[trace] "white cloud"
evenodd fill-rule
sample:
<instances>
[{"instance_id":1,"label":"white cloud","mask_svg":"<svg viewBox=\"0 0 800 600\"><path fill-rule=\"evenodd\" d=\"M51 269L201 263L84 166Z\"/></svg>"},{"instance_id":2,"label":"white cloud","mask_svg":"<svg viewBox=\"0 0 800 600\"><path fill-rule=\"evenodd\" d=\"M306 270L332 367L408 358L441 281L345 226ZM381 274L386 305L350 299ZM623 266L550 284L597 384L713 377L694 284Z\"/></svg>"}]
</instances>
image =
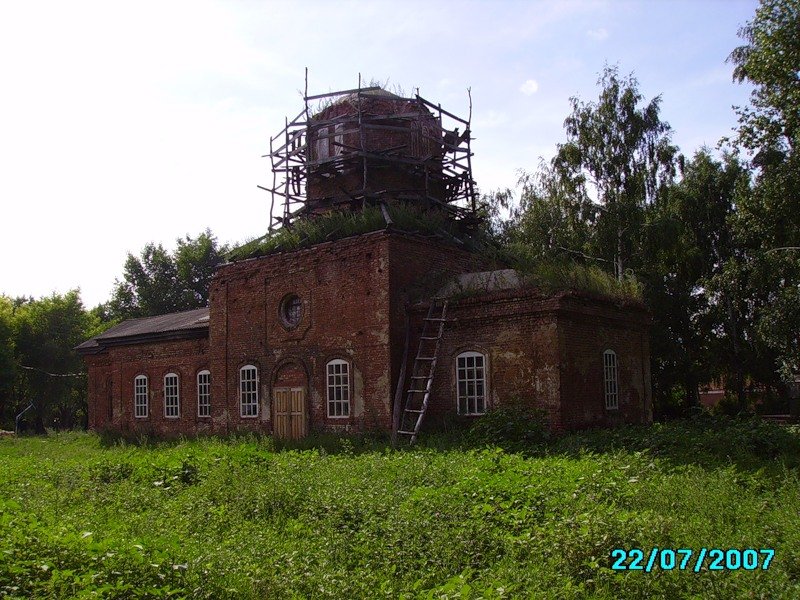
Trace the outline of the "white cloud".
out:
<instances>
[{"instance_id":1,"label":"white cloud","mask_svg":"<svg viewBox=\"0 0 800 600\"><path fill-rule=\"evenodd\" d=\"M522 93L529 96L534 94L539 90L539 86L538 82L534 79L528 79L519 88Z\"/></svg>"},{"instance_id":2,"label":"white cloud","mask_svg":"<svg viewBox=\"0 0 800 600\"><path fill-rule=\"evenodd\" d=\"M476 129L490 129L506 123L509 120L508 115L503 112L496 111L490 109L490 110L478 113L473 119L473 124Z\"/></svg>"},{"instance_id":3,"label":"white cloud","mask_svg":"<svg viewBox=\"0 0 800 600\"><path fill-rule=\"evenodd\" d=\"M609 38L609 34L606 29L602 27L586 31L586 35L592 40L600 42L604 41Z\"/></svg>"}]
</instances>

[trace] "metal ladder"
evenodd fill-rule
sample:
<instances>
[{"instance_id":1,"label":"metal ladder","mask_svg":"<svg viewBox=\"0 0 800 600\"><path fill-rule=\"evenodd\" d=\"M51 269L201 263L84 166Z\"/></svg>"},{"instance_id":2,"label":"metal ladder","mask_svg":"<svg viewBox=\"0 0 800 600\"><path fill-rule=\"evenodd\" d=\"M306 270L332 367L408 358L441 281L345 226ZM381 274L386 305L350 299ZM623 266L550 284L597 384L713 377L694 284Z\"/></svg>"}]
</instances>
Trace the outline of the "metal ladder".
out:
<instances>
[{"instance_id":1,"label":"metal ladder","mask_svg":"<svg viewBox=\"0 0 800 600\"><path fill-rule=\"evenodd\" d=\"M434 298L431 303L427 315L424 319L419 345L418 352L415 359L404 408L400 418L400 425L397 432L398 436L403 436L409 440L409 444L413 444L416 440L429 403L437 361L440 342L447 319L446 315L448 303L447 299Z\"/></svg>"}]
</instances>

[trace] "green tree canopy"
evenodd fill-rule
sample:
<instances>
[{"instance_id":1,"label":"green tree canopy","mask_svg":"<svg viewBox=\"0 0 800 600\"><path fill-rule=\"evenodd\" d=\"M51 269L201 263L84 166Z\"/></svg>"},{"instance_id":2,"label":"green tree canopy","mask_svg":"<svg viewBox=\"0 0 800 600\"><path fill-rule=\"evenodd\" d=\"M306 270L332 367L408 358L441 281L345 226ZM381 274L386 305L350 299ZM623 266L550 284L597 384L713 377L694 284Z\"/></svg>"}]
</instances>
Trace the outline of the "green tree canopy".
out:
<instances>
[{"instance_id":1,"label":"green tree canopy","mask_svg":"<svg viewBox=\"0 0 800 600\"><path fill-rule=\"evenodd\" d=\"M13 384L16 377L14 326L14 306L12 300L4 295L0 295L0 421L6 413L7 409L12 403Z\"/></svg>"},{"instance_id":2,"label":"green tree canopy","mask_svg":"<svg viewBox=\"0 0 800 600\"><path fill-rule=\"evenodd\" d=\"M582 187L581 196L595 199L600 209L594 240L597 255L607 260L613 260L620 280L627 265L638 251L637 242L643 220L643 207L653 200L663 185L674 177L674 158L677 150L670 142L671 127L660 119L660 95L645 103L635 78L620 76L617 68L607 66L598 81L601 91L597 101L585 102L576 97L571 98L572 112L564 122L568 141L559 146L553 165L557 173L572 180L572 187Z\"/></svg>"},{"instance_id":3,"label":"green tree canopy","mask_svg":"<svg viewBox=\"0 0 800 600\"><path fill-rule=\"evenodd\" d=\"M734 79L740 82L749 80L755 87L751 94L750 106L739 108L740 124L738 142L747 149L758 151L768 148L777 149L796 149L800 130L800 0L762 0L753 20L739 30L739 36L746 42L732 51L729 60L735 65Z\"/></svg>"},{"instance_id":4,"label":"green tree canopy","mask_svg":"<svg viewBox=\"0 0 800 600\"><path fill-rule=\"evenodd\" d=\"M84 308L77 289L62 295L56 294L37 300L30 300L18 306L14 313L15 354L18 367L18 384L21 388L14 411L19 410L30 402L35 405L34 421L36 432L44 432L45 424L51 425L56 421L59 426L70 427L79 425L86 415L86 382L84 377L72 375L84 372L83 362L73 348L98 331L99 323Z\"/></svg>"},{"instance_id":5,"label":"green tree canopy","mask_svg":"<svg viewBox=\"0 0 800 600\"><path fill-rule=\"evenodd\" d=\"M170 254L161 244L148 243L138 257L129 253L124 266L123 281L117 280L106 310L98 309L108 317L116 320L157 315L207 306L209 285L215 268L223 262L227 246L220 246L209 229L194 238L188 236L178 239L176 250Z\"/></svg>"},{"instance_id":6,"label":"green tree canopy","mask_svg":"<svg viewBox=\"0 0 800 600\"><path fill-rule=\"evenodd\" d=\"M729 220L734 210L736 194L750 184L745 168L733 155L726 155L721 162L713 158L707 149L701 149L683 167L681 180L668 187L648 210L640 276L645 283L646 297L653 314L652 342L653 380L654 391L661 402L679 395L686 407L698 405L698 385L723 374L728 381L744 381L744 361L736 360L743 352L741 317L734 321L726 308L732 299L712 288L712 280L721 274L724 265L734 252Z\"/></svg>"},{"instance_id":7,"label":"green tree canopy","mask_svg":"<svg viewBox=\"0 0 800 600\"><path fill-rule=\"evenodd\" d=\"M732 51L729 60L735 64L734 79L754 84L749 106L738 109L739 125L735 144L752 155L755 178L752 193L738 199L733 225L741 255L728 266L726 283L730 286L736 278L747 281L747 307L754 326L754 341L766 354L774 353L786 379L800 378L800 222L800 158L797 151L800 138L800 0L762 0L752 21L738 32L746 43Z\"/></svg>"}]
</instances>

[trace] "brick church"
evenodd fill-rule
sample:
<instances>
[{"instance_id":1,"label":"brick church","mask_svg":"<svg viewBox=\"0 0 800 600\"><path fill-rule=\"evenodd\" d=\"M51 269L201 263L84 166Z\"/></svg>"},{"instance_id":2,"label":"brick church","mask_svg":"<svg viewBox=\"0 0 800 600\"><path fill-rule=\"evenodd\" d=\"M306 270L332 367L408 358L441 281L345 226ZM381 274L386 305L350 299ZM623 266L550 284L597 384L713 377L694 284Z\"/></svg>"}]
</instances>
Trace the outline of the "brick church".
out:
<instances>
[{"instance_id":1,"label":"brick church","mask_svg":"<svg viewBox=\"0 0 800 600\"><path fill-rule=\"evenodd\" d=\"M125 321L77 347L88 365L89 422L91 429L163 435L257 431L295 439L317 431L352 432L379 431L413 441L424 427L450 420L471 420L509 402L526 403L540 409L555 430L650 422L649 316L643 305L568 291L547 294L525 283L525 277L475 249L478 223L471 166L470 123L419 96L403 98L380 88L363 88L305 98L305 109L270 141L273 181L270 234L239 248L214 272L208 308ZM326 103L313 115L309 109L310 100Z\"/></svg>"}]
</instances>

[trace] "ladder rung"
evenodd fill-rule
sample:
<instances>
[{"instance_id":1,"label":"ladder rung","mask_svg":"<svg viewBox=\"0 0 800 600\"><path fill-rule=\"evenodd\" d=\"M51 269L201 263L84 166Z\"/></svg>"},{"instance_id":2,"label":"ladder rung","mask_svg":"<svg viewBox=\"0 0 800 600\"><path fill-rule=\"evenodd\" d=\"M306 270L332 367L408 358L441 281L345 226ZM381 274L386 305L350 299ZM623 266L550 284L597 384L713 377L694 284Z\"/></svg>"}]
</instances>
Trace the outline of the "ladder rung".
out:
<instances>
[{"instance_id":1,"label":"ladder rung","mask_svg":"<svg viewBox=\"0 0 800 600\"><path fill-rule=\"evenodd\" d=\"M415 430L419 428L427 409L427 401L430 397L433 377L433 373L439 351L439 345L446 322L453 322L454 319L446 319L447 307L446 298L438 311L435 305L442 299L434 298L429 308L427 316L423 320L423 325L419 340L419 346L412 373L426 370L416 362L430 362L430 373L426 375L411 375L410 380L426 380L425 389L416 389L413 382L407 392L406 406L418 404L411 394L425 394L420 408L403 408L404 420L414 420L405 414L419 415L416 419ZM417 439L418 432L398 429L397 434L411 436L408 443L412 443ZM425 352L433 352L434 356L421 356L426 341L435 341L435 348L428 348ZM428 322L439 323L438 329L428 326ZM439 313L440 317L432 316Z\"/></svg>"}]
</instances>

